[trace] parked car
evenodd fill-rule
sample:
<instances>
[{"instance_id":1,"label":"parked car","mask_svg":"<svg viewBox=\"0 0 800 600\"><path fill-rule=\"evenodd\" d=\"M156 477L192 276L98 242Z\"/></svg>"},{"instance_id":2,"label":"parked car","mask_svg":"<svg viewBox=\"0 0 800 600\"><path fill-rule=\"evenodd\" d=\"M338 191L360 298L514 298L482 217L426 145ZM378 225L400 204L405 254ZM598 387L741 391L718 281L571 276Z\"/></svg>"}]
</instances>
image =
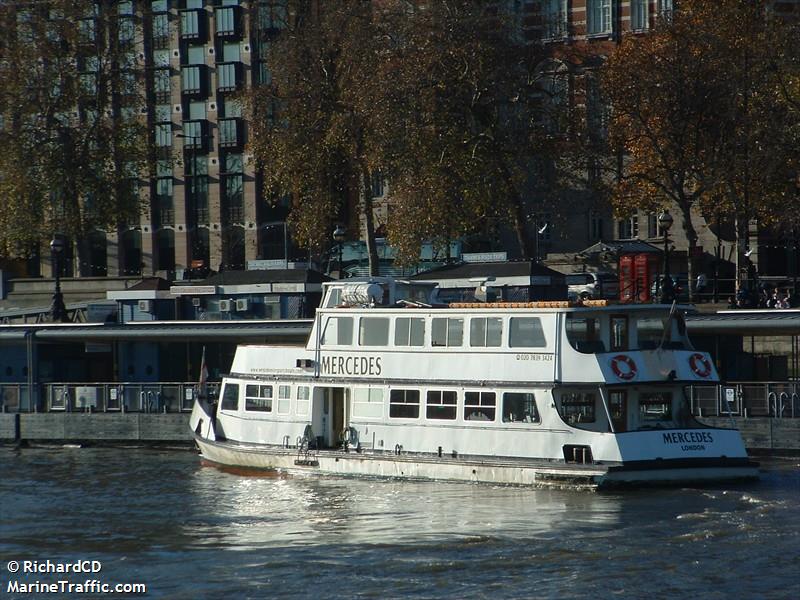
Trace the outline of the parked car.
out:
<instances>
[{"instance_id":1,"label":"parked car","mask_svg":"<svg viewBox=\"0 0 800 600\"><path fill-rule=\"evenodd\" d=\"M584 272L568 274L564 277L568 288L568 298L573 300L576 299L617 299L619 292L619 283L617 275L613 273L601 272Z\"/></svg>"}]
</instances>

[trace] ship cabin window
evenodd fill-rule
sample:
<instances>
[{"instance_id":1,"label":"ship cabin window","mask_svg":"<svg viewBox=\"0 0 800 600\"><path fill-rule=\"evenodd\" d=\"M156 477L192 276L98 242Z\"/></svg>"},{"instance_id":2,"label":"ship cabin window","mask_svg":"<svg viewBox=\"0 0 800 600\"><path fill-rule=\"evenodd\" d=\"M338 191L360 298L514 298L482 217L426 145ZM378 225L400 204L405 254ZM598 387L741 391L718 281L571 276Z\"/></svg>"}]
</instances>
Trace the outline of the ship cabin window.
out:
<instances>
[{"instance_id":1,"label":"ship cabin window","mask_svg":"<svg viewBox=\"0 0 800 600\"><path fill-rule=\"evenodd\" d=\"M428 390L426 398L426 418L436 420L455 420L457 408L457 395L456 391L450 391Z\"/></svg>"},{"instance_id":2,"label":"ship cabin window","mask_svg":"<svg viewBox=\"0 0 800 600\"><path fill-rule=\"evenodd\" d=\"M269 385L247 385L245 388L245 411L272 412L273 386Z\"/></svg>"},{"instance_id":3,"label":"ship cabin window","mask_svg":"<svg viewBox=\"0 0 800 600\"><path fill-rule=\"evenodd\" d=\"M537 317L511 317L509 321L509 347L546 347L547 343L544 334L540 319Z\"/></svg>"},{"instance_id":4,"label":"ship cabin window","mask_svg":"<svg viewBox=\"0 0 800 600\"><path fill-rule=\"evenodd\" d=\"M360 319L359 326L359 345L364 346L387 346L389 339L389 327L390 319L383 317L365 317Z\"/></svg>"},{"instance_id":5,"label":"ship cabin window","mask_svg":"<svg viewBox=\"0 0 800 600\"><path fill-rule=\"evenodd\" d=\"M322 345L352 345L353 331L353 317L329 317L326 322L325 328L323 333L322 340Z\"/></svg>"},{"instance_id":6,"label":"ship cabin window","mask_svg":"<svg viewBox=\"0 0 800 600\"><path fill-rule=\"evenodd\" d=\"M226 383L222 394L221 405L221 410L238 411L239 395L239 388L238 384Z\"/></svg>"},{"instance_id":7,"label":"ship cabin window","mask_svg":"<svg viewBox=\"0 0 800 600\"><path fill-rule=\"evenodd\" d=\"M529 392L503 392L502 417L503 422L540 423L540 418L535 399L534 394Z\"/></svg>"},{"instance_id":8,"label":"ship cabin window","mask_svg":"<svg viewBox=\"0 0 800 600\"><path fill-rule=\"evenodd\" d=\"M394 342L395 346L422 346L424 343L425 320L421 318L399 317L395 320L395 329Z\"/></svg>"},{"instance_id":9,"label":"ship cabin window","mask_svg":"<svg viewBox=\"0 0 800 600\"><path fill-rule=\"evenodd\" d=\"M338 306L342 303L341 296L342 292L341 288L335 287L331 287L325 304L325 308L332 308Z\"/></svg>"},{"instance_id":10,"label":"ship cabin window","mask_svg":"<svg viewBox=\"0 0 800 600\"><path fill-rule=\"evenodd\" d=\"M469 391L464 393L464 420L477 421L494 421L496 412L496 394L493 392L479 392Z\"/></svg>"},{"instance_id":11,"label":"ship cabin window","mask_svg":"<svg viewBox=\"0 0 800 600\"><path fill-rule=\"evenodd\" d=\"M384 396L382 388L364 387L358 387L353 390L353 416L360 418L375 418L380 419L383 415L383 408Z\"/></svg>"},{"instance_id":12,"label":"ship cabin window","mask_svg":"<svg viewBox=\"0 0 800 600\"><path fill-rule=\"evenodd\" d=\"M296 394L297 399L296 404L296 411L297 415L307 415L309 407L310 388L307 386L298 386Z\"/></svg>"},{"instance_id":13,"label":"ship cabin window","mask_svg":"<svg viewBox=\"0 0 800 600\"><path fill-rule=\"evenodd\" d=\"M502 339L502 318L489 317L470 318L470 346L475 347L500 347Z\"/></svg>"},{"instance_id":14,"label":"ship cabin window","mask_svg":"<svg viewBox=\"0 0 800 600\"><path fill-rule=\"evenodd\" d=\"M592 423L596 421L596 397L594 392L565 392L561 394L559 411L562 418L565 422L571 425L575 425L585 423Z\"/></svg>"},{"instance_id":15,"label":"ship cabin window","mask_svg":"<svg viewBox=\"0 0 800 600\"><path fill-rule=\"evenodd\" d=\"M628 320L627 316L621 315L612 315L610 318L611 346L612 351L628 350Z\"/></svg>"},{"instance_id":16,"label":"ship cabin window","mask_svg":"<svg viewBox=\"0 0 800 600\"><path fill-rule=\"evenodd\" d=\"M685 349L691 349L685 334L686 330L683 316L678 313L673 319L656 317L639 318L636 323L637 340L639 349L655 349L662 346L666 349L680 350ZM664 331L665 323L671 324L666 336Z\"/></svg>"},{"instance_id":17,"label":"ship cabin window","mask_svg":"<svg viewBox=\"0 0 800 600\"><path fill-rule=\"evenodd\" d=\"M600 336L600 329L598 319L582 316L579 314L568 314L566 321L566 332L569 343L578 352L590 354L606 351L605 346Z\"/></svg>"},{"instance_id":18,"label":"ship cabin window","mask_svg":"<svg viewBox=\"0 0 800 600\"><path fill-rule=\"evenodd\" d=\"M668 421L672 421L672 394L669 392L649 392L639 394L639 419L640 425L656 424L660 422Z\"/></svg>"},{"instance_id":19,"label":"ship cabin window","mask_svg":"<svg viewBox=\"0 0 800 600\"><path fill-rule=\"evenodd\" d=\"M432 346L461 346L463 342L463 319L459 318L433 318L432 323L431 342Z\"/></svg>"},{"instance_id":20,"label":"ship cabin window","mask_svg":"<svg viewBox=\"0 0 800 600\"><path fill-rule=\"evenodd\" d=\"M390 391L390 412L389 416L392 418L402 418L415 419L419 417L420 407L420 395L419 390L394 389Z\"/></svg>"},{"instance_id":21,"label":"ship cabin window","mask_svg":"<svg viewBox=\"0 0 800 600\"><path fill-rule=\"evenodd\" d=\"M278 397L277 414L286 415L290 413L291 399L291 387L288 385L278 385Z\"/></svg>"}]
</instances>

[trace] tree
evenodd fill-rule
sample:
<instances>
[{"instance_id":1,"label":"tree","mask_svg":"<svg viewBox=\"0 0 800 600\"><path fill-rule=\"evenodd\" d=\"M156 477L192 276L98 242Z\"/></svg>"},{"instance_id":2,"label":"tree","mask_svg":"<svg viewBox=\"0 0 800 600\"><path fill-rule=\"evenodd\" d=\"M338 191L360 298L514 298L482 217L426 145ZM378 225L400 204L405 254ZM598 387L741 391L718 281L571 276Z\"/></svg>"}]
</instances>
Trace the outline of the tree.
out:
<instances>
[{"instance_id":1,"label":"tree","mask_svg":"<svg viewBox=\"0 0 800 600\"><path fill-rule=\"evenodd\" d=\"M0 138L4 151L0 156L0 194L4 199L4 209L0 215L0 254L11 256L28 255L40 243L58 232L78 241L79 256L88 254L91 231L110 228L136 217L142 205L134 184L146 157L146 128L139 115L140 102L132 47L133 23L118 15L116 2L103 1L96 6L74 0L56 0L46 3L5 3L0 6L0 22L5 33L0 49L0 112L2 119Z\"/></svg>"},{"instance_id":2,"label":"tree","mask_svg":"<svg viewBox=\"0 0 800 600\"><path fill-rule=\"evenodd\" d=\"M287 16L277 37L267 31L262 41L269 44L268 63L271 79L268 84L255 87L248 101L254 124L252 147L255 158L263 167L266 194L274 198L288 193L292 199L290 218L296 241L320 251L329 239L335 220L343 218L349 206L357 203L366 233L370 273L378 275L378 260L374 231L371 187L373 135L371 116L358 102L364 84L374 70L375 46L383 26L375 13L373 3L356 0L343 0L335 3L288 2Z\"/></svg>"},{"instance_id":3,"label":"tree","mask_svg":"<svg viewBox=\"0 0 800 600\"><path fill-rule=\"evenodd\" d=\"M626 37L609 60L603 72L603 90L614 110L609 129L610 145L625 157L623 161L610 160L606 165L611 181L609 188L611 202L620 213L634 208L655 209L671 204L678 208L691 253L698 238L691 217L693 210L708 215L720 210L736 216L740 239L745 240L750 218L767 215L785 199L787 155L776 151L766 140L784 138L779 121L786 112L777 100L775 61L771 59L770 32L782 24L769 21L760 3L737 0L694 0L681 3L669 21L661 22L649 36ZM692 259L688 263L689 281L694 280ZM744 264L744 244L740 244L740 258Z\"/></svg>"}]
</instances>

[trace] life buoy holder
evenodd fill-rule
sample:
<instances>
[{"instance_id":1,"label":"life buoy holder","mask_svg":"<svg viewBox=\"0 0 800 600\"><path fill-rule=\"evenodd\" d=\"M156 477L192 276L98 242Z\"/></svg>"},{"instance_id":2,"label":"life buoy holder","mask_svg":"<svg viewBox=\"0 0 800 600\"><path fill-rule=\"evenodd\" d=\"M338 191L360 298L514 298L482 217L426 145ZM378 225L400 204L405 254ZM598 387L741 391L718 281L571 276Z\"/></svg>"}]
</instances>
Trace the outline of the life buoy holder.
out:
<instances>
[{"instance_id":1,"label":"life buoy holder","mask_svg":"<svg viewBox=\"0 0 800 600\"><path fill-rule=\"evenodd\" d=\"M705 378L710 377L712 369L710 362L703 354L695 353L690 356L689 363L692 370L697 376Z\"/></svg>"},{"instance_id":2,"label":"life buoy holder","mask_svg":"<svg viewBox=\"0 0 800 600\"><path fill-rule=\"evenodd\" d=\"M633 359L625 354L615 355L611 360L611 368L616 377L622 380L627 381L632 379L636 376L638 369Z\"/></svg>"}]
</instances>

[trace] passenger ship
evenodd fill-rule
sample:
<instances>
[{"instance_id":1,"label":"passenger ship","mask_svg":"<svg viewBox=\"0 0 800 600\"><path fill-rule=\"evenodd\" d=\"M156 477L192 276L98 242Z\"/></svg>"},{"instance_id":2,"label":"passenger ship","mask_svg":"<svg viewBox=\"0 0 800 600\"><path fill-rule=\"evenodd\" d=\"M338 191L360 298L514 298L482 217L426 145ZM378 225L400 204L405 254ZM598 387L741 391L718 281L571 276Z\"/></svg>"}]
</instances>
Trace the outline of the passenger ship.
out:
<instances>
[{"instance_id":1,"label":"passenger ship","mask_svg":"<svg viewBox=\"0 0 800 600\"><path fill-rule=\"evenodd\" d=\"M718 383L718 377L709 355L691 348L681 310L665 305L608 305L605 301L506 303L485 302L438 304L434 285L376 277L327 283L306 346L240 346L214 405L198 398L189 423L204 459L220 465L272 469L293 473L314 473L587 488L650 483L685 483L758 477L757 464L749 460L738 430L702 426L689 412L687 385Z\"/></svg>"}]
</instances>

